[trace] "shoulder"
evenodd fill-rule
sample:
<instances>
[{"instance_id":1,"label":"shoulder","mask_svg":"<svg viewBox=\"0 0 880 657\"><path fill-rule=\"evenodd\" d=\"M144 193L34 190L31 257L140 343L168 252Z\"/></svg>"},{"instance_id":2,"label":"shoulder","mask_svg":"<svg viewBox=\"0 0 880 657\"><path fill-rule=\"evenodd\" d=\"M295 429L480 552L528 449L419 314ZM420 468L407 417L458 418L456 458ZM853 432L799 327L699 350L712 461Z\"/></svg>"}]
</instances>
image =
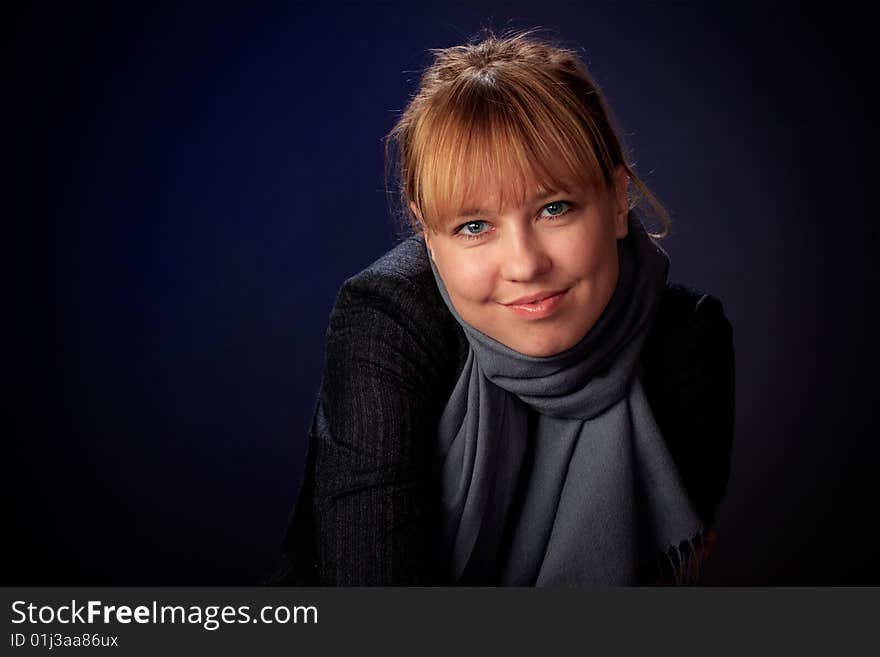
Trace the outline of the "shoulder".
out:
<instances>
[{"instance_id":1,"label":"shoulder","mask_svg":"<svg viewBox=\"0 0 880 657\"><path fill-rule=\"evenodd\" d=\"M721 299L694 288L678 284L668 284L646 341L643 356L654 366L660 366L667 371L688 362L732 356L733 347L732 342L733 328L725 313Z\"/></svg>"},{"instance_id":2,"label":"shoulder","mask_svg":"<svg viewBox=\"0 0 880 657\"><path fill-rule=\"evenodd\" d=\"M410 236L360 272L343 282L334 311L351 304L365 304L372 303L399 305L403 309L415 309L421 314L435 309L434 297L442 303L436 288L427 258L427 252L423 239L418 236Z\"/></svg>"},{"instance_id":3,"label":"shoulder","mask_svg":"<svg viewBox=\"0 0 880 657\"><path fill-rule=\"evenodd\" d=\"M413 367L427 367L431 370L448 369L467 346L463 333L441 298L428 261L427 249L421 236L410 236L363 270L345 281L340 289L331 314L327 335L328 358L335 361L353 354L360 359L373 358L407 361Z\"/></svg>"},{"instance_id":4,"label":"shoulder","mask_svg":"<svg viewBox=\"0 0 880 657\"><path fill-rule=\"evenodd\" d=\"M666 425L677 425L691 418L704 417L725 433L732 431L734 392L734 362L733 329L719 298L694 288L671 283L667 287L642 351L641 358L645 385L656 416L666 420Z\"/></svg>"}]
</instances>

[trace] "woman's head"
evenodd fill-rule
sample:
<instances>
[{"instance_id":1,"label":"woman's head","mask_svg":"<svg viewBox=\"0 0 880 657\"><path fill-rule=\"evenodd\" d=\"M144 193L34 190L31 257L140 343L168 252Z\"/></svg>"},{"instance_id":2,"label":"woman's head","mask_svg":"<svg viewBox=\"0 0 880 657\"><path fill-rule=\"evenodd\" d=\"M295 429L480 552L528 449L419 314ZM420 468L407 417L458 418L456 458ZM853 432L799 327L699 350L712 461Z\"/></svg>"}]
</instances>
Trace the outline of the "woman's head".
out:
<instances>
[{"instance_id":1,"label":"woman's head","mask_svg":"<svg viewBox=\"0 0 880 657\"><path fill-rule=\"evenodd\" d=\"M668 218L648 190L627 164L602 94L575 53L533 38L528 32L505 37L490 37L473 44L434 50L435 62L423 73L418 90L388 138L388 145L397 149L402 198L416 229L436 228L442 218L463 207L468 198L496 188L503 200L522 200L530 190L525 189L527 179L548 188L575 181L611 187L615 169L622 164L631 183L666 223Z\"/></svg>"},{"instance_id":2,"label":"woman's head","mask_svg":"<svg viewBox=\"0 0 880 657\"><path fill-rule=\"evenodd\" d=\"M629 182L666 218L665 214L626 162L602 95L575 53L540 42L525 33L503 38L491 36L478 43L434 51L435 61L422 76L420 87L387 140L398 149L402 198L415 226L423 234L455 308L464 320L510 347L529 355L546 356L571 347L589 330L609 300L617 280L616 240L626 235ZM511 302L562 290L566 293L546 301L514 308Z\"/></svg>"}]
</instances>

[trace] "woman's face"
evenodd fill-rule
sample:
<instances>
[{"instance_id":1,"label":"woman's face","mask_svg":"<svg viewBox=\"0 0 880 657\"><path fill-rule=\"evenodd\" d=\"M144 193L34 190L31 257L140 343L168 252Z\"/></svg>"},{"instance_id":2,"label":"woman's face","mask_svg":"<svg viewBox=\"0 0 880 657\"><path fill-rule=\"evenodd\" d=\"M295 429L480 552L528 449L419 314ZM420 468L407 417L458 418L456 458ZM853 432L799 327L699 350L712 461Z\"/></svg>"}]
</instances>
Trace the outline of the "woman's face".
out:
<instances>
[{"instance_id":1,"label":"woman's face","mask_svg":"<svg viewBox=\"0 0 880 657\"><path fill-rule=\"evenodd\" d=\"M559 353L573 346L583 338L596 322L610 300L618 279L617 240L627 236L626 172L621 166L616 173L616 184L612 190L597 190L591 187L579 187L542 194L517 207L497 207L497 194L488 193L436 231L426 228L425 239L452 303L461 318L475 328L516 351L530 356L545 357Z\"/></svg>"}]
</instances>

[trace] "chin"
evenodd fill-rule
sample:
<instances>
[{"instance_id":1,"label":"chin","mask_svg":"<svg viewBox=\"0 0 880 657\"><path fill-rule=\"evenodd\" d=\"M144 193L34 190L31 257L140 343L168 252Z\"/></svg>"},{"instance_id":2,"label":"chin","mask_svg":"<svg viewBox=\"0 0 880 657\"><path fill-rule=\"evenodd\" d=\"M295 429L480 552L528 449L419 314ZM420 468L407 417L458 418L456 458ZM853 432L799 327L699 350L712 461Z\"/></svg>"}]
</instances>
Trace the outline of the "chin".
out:
<instances>
[{"instance_id":1,"label":"chin","mask_svg":"<svg viewBox=\"0 0 880 657\"><path fill-rule=\"evenodd\" d=\"M547 338L524 341L513 349L525 355L533 357L547 357L555 355L567 350L576 344L576 341L559 338Z\"/></svg>"}]
</instances>

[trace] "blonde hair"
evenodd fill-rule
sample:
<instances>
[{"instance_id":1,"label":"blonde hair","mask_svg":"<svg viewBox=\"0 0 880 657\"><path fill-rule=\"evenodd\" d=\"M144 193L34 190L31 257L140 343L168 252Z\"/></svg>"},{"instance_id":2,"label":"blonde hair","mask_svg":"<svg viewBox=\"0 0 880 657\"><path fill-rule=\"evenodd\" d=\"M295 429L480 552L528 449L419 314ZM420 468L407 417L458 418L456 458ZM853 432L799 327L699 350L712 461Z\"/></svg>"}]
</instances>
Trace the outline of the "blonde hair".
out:
<instances>
[{"instance_id":1,"label":"blonde hair","mask_svg":"<svg viewBox=\"0 0 880 657\"><path fill-rule=\"evenodd\" d=\"M435 61L423 73L417 92L386 139L386 164L390 167L395 159L399 169L400 199L414 229L420 231L424 226L436 230L468 201L489 189L497 189L501 206L507 201L518 203L537 190L525 188L533 180L542 191L566 189L569 184L590 184L607 191L613 187L615 169L622 165L629 180L631 206L644 199L664 226L658 238L668 234L670 219L664 208L626 161L603 96L575 52L536 39L530 31L496 37L491 32L480 42L431 51Z\"/></svg>"}]
</instances>

